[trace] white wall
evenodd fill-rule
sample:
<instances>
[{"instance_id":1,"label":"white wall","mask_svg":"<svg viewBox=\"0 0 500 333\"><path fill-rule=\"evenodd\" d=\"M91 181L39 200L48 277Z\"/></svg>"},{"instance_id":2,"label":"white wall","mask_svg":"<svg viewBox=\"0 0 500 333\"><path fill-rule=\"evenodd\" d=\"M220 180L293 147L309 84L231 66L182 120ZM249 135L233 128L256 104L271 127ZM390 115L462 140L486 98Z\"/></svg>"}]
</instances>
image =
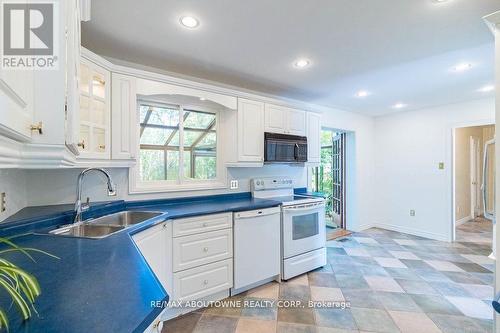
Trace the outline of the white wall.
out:
<instances>
[{"instance_id":1,"label":"white wall","mask_svg":"<svg viewBox=\"0 0 500 333\"><path fill-rule=\"evenodd\" d=\"M21 170L9 169L0 169L0 193L4 192L7 194L6 199L6 212L0 212L0 221L1 221L28 205L28 202L26 190L26 182L25 171Z\"/></svg>"},{"instance_id":2,"label":"white wall","mask_svg":"<svg viewBox=\"0 0 500 333\"><path fill-rule=\"evenodd\" d=\"M373 147L375 156L375 176L373 221L376 226L442 240L452 240L452 167L453 129L457 127L481 125L494 123L494 99L490 98L463 103L444 106L409 112L403 112L375 118L375 143ZM438 162L444 162L444 170L438 170ZM410 209L416 210L416 216L411 217L409 213Z\"/></svg>"},{"instance_id":3,"label":"white wall","mask_svg":"<svg viewBox=\"0 0 500 333\"><path fill-rule=\"evenodd\" d=\"M370 227L373 221L374 169L374 140L375 136L374 129L374 122L373 118L354 113L337 110L330 110L323 113L322 124L323 127L348 131L347 136L347 149L346 156L347 160L346 171L346 219L347 229L354 231L359 231Z\"/></svg>"}]
</instances>

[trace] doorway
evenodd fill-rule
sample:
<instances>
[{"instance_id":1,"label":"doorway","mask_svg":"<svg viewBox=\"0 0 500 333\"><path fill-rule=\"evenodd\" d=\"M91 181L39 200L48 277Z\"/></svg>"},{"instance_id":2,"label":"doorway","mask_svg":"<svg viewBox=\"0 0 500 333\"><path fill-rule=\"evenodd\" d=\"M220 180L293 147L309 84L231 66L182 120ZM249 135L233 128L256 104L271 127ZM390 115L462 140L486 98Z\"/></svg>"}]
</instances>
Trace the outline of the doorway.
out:
<instances>
[{"instance_id":1,"label":"doorway","mask_svg":"<svg viewBox=\"0 0 500 333\"><path fill-rule=\"evenodd\" d=\"M322 129L321 134L321 158L320 165L312 168L312 178L311 185L313 191L324 193L326 201L326 234L327 240L329 240L348 235L346 228L346 198L345 194L346 180L346 133L342 131L338 131L329 129Z\"/></svg>"},{"instance_id":2,"label":"doorway","mask_svg":"<svg viewBox=\"0 0 500 333\"><path fill-rule=\"evenodd\" d=\"M495 125L482 125L456 128L454 138L454 228L455 240L465 244L469 243L482 244L493 251L493 224L494 214L493 210L494 196L494 151Z\"/></svg>"}]
</instances>

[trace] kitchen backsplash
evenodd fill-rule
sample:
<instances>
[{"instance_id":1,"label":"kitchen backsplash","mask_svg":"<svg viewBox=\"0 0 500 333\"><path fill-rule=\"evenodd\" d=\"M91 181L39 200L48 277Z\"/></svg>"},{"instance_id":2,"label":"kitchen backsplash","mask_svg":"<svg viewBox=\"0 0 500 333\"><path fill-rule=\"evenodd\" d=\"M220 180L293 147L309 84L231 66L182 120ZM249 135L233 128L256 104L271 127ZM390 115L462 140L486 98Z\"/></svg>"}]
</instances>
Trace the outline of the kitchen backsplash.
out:
<instances>
[{"instance_id":1,"label":"kitchen backsplash","mask_svg":"<svg viewBox=\"0 0 500 333\"><path fill-rule=\"evenodd\" d=\"M81 169L58 169L56 170L0 170L0 193L7 192L7 210L0 214L0 222L26 206L39 206L75 202L76 180ZM111 198L107 196L104 180L100 174L92 174L85 177L83 197L90 197L90 201L99 201L124 199L125 200L139 200L221 194L236 192L246 192L250 191L249 179L259 177L286 176L293 179L296 187L307 187L307 167L280 165L268 165L261 168L228 168L228 179L238 180L240 187L236 190L225 189L145 194L128 194L128 169L124 168L109 169L112 177L117 186L117 196Z\"/></svg>"}]
</instances>

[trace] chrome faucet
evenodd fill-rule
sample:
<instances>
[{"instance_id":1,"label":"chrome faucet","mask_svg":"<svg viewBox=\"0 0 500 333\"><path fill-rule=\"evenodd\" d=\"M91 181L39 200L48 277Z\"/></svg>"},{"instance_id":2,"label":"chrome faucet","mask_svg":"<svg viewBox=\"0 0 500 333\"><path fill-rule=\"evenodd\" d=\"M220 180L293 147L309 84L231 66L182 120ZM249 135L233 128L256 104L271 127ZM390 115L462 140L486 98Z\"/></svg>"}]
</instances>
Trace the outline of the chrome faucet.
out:
<instances>
[{"instance_id":1,"label":"chrome faucet","mask_svg":"<svg viewBox=\"0 0 500 333\"><path fill-rule=\"evenodd\" d=\"M102 168L87 168L80 173L78 177L77 184L77 190L76 194L77 196L75 204L75 215L74 222L80 222L82 219L82 212L89 210L89 201L88 197L86 203L82 204L81 200L82 190L82 185L84 177L88 172L95 171L101 172L107 178L108 196L116 196L116 185L114 184L108 171Z\"/></svg>"}]
</instances>

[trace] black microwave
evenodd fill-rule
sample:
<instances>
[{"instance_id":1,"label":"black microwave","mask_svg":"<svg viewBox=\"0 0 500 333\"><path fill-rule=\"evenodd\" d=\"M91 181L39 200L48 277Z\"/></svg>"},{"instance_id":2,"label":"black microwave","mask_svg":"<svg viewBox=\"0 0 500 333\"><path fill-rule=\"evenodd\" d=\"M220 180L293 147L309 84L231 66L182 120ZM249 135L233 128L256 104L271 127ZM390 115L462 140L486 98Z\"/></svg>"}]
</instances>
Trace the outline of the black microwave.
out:
<instances>
[{"instance_id":1,"label":"black microwave","mask_svg":"<svg viewBox=\"0 0 500 333\"><path fill-rule=\"evenodd\" d=\"M307 162L307 137L274 133L264 132L264 159L265 163L302 163Z\"/></svg>"}]
</instances>

